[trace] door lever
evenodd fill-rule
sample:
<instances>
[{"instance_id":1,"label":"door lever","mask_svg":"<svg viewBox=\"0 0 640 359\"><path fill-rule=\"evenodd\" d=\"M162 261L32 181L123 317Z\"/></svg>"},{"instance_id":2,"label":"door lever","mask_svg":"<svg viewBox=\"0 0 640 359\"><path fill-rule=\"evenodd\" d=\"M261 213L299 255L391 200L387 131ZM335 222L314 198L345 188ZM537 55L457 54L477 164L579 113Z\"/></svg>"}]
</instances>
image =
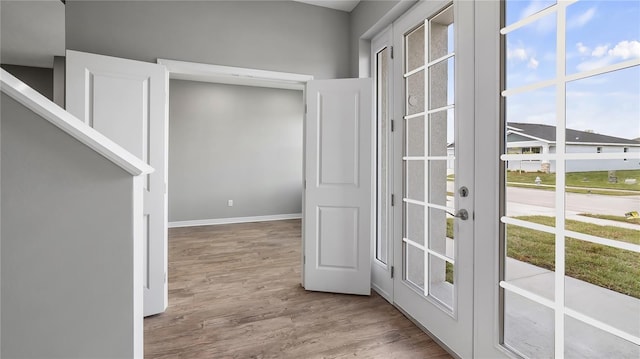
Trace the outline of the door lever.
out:
<instances>
[{"instance_id":1,"label":"door lever","mask_svg":"<svg viewBox=\"0 0 640 359\"><path fill-rule=\"evenodd\" d=\"M465 209L459 209L456 214L446 211L448 214L456 218L460 218L462 220L466 220L469 218L468 211Z\"/></svg>"}]
</instances>

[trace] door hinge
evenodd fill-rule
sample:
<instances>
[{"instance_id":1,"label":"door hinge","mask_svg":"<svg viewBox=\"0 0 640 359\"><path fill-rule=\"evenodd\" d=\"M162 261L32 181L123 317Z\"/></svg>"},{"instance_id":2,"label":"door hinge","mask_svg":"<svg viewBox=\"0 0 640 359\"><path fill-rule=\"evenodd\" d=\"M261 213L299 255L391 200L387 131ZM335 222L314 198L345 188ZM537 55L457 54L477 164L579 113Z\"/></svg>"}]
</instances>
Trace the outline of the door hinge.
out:
<instances>
[{"instance_id":1,"label":"door hinge","mask_svg":"<svg viewBox=\"0 0 640 359\"><path fill-rule=\"evenodd\" d=\"M307 188L306 183L306 178L303 182L303 189L306 189Z\"/></svg>"},{"instance_id":2,"label":"door hinge","mask_svg":"<svg viewBox=\"0 0 640 359\"><path fill-rule=\"evenodd\" d=\"M164 283L167 283L167 274L165 271L164 276Z\"/></svg>"},{"instance_id":3,"label":"door hinge","mask_svg":"<svg viewBox=\"0 0 640 359\"><path fill-rule=\"evenodd\" d=\"M305 102L305 112L304 110L305 114L308 113L308 106Z\"/></svg>"},{"instance_id":4,"label":"door hinge","mask_svg":"<svg viewBox=\"0 0 640 359\"><path fill-rule=\"evenodd\" d=\"M395 121L392 119L390 123L391 132L394 132L395 128Z\"/></svg>"},{"instance_id":5,"label":"door hinge","mask_svg":"<svg viewBox=\"0 0 640 359\"><path fill-rule=\"evenodd\" d=\"M394 49L392 45L390 48L390 58L393 59L394 57Z\"/></svg>"},{"instance_id":6,"label":"door hinge","mask_svg":"<svg viewBox=\"0 0 640 359\"><path fill-rule=\"evenodd\" d=\"M394 278L394 266L391 266L390 270L391 278Z\"/></svg>"},{"instance_id":7,"label":"door hinge","mask_svg":"<svg viewBox=\"0 0 640 359\"><path fill-rule=\"evenodd\" d=\"M303 264L306 264L306 255L303 255Z\"/></svg>"},{"instance_id":8,"label":"door hinge","mask_svg":"<svg viewBox=\"0 0 640 359\"><path fill-rule=\"evenodd\" d=\"M395 204L395 195L393 194L391 194L391 206L394 206Z\"/></svg>"}]
</instances>

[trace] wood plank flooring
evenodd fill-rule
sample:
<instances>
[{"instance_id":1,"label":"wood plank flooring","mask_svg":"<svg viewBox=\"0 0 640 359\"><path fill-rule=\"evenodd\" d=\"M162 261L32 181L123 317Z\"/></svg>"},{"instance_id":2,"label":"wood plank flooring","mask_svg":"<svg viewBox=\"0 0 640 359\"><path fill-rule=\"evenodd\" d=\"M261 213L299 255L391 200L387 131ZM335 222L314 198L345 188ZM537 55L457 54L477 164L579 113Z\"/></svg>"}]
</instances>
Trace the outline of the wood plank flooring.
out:
<instances>
[{"instance_id":1,"label":"wood plank flooring","mask_svg":"<svg viewBox=\"0 0 640 359\"><path fill-rule=\"evenodd\" d=\"M420 358L450 358L448 354L424 333L376 293L369 297L310 292L306 292L300 285L301 220L278 221L169 229L169 307L165 313L145 319L145 358Z\"/></svg>"}]
</instances>

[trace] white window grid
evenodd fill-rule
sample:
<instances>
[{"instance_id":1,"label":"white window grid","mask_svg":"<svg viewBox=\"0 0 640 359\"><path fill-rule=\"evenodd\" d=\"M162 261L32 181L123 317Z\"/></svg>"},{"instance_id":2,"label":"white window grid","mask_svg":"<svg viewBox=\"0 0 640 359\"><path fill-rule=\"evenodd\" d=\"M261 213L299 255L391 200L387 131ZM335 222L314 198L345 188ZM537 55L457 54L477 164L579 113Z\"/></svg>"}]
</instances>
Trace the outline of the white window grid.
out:
<instances>
[{"instance_id":1,"label":"white window grid","mask_svg":"<svg viewBox=\"0 0 640 359\"><path fill-rule=\"evenodd\" d=\"M556 182L555 203L556 213L555 228L504 216L500 219L502 223L514 225L555 235L555 298L551 300L502 280L499 284L501 288L529 299L554 311L554 350L556 359L564 357L565 339L565 315L585 323L640 346L640 337L631 334L572 309L565 307L565 238L572 238L640 253L640 245L631 244L571 231L565 229L565 160L640 159L640 153L566 153L566 119L565 115L566 105L566 84L573 81L628 68L640 65L640 59L633 59L599 68L570 75L566 75L566 8L579 0L559 0L556 4L501 29L499 34L504 35L554 13L556 14L557 30L556 78L502 91L501 95L506 98L514 95L533 91L538 89L552 86L556 86L556 133L557 149L556 153L540 154L504 154L500 156L501 161L520 160L533 160L556 161Z\"/></svg>"},{"instance_id":2,"label":"white window grid","mask_svg":"<svg viewBox=\"0 0 640 359\"><path fill-rule=\"evenodd\" d=\"M457 292L454 285L453 304L445 303L438 298L430 295L429 274L429 254L455 266L455 259L437 251L431 249L428 244L429 222L429 207L451 213L455 213L457 209L449 207L433 204L426 201L420 201L408 198L403 196L403 203L408 203L424 207L424 246L409 238L403 237L403 241L406 245L411 246L423 251L424 255L424 282L423 295L428 298L432 299L445 308L450 311L450 314L455 314ZM425 64L403 74L405 79L422 71L424 72L424 104L425 110L417 113L403 116L404 121L422 117L425 122L424 131L424 139L426 142L429 137L429 115L455 109L455 104L449 104L437 108L429 109L430 88L429 81L429 69L436 65L455 57L455 50L449 53L433 60L429 62L429 37L430 33L429 29L430 19L425 19L423 23L417 27L424 26L424 58ZM410 161L424 161L424 180L425 196L427 196L429 185L429 161L450 161L455 160L455 156L429 156L427 146L424 147L425 156L403 156L402 160L406 163ZM449 5L432 17L434 18L454 5ZM415 29L405 34L405 37L412 33ZM408 98L407 96L405 107L408 108ZM405 183L405 188L407 188L408 183Z\"/></svg>"}]
</instances>

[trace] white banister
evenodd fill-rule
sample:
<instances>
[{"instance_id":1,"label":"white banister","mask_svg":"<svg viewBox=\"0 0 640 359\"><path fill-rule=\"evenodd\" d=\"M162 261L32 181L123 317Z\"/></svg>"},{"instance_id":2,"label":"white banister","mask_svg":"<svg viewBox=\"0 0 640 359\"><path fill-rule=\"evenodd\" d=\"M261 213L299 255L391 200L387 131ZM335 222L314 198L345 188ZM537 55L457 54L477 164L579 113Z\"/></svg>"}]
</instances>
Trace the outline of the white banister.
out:
<instances>
[{"instance_id":1,"label":"white banister","mask_svg":"<svg viewBox=\"0 0 640 359\"><path fill-rule=\"evenodd\" d=\"M3 69L0 69L0 89L9 96L36 113L80 142L84 144L134 176L151 173L155 170L143 161L72 115L21 81Z\"/></svg>"}]
</instances>

